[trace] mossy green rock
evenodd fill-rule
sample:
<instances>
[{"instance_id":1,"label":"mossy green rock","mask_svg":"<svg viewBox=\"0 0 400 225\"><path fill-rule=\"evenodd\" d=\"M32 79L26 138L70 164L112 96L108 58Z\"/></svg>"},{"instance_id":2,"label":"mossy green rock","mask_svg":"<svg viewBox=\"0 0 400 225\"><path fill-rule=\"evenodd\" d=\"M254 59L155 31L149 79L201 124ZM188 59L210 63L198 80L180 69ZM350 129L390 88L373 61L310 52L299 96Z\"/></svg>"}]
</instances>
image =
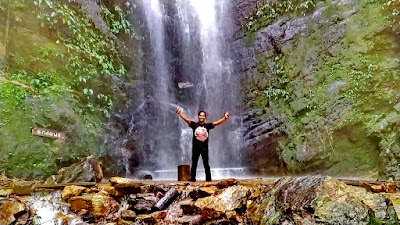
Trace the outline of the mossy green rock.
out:
<instances>
[{"instance_id":1,"label":"mossy green rock","mask_svg":"<svg viewBox=\"0 0 400 225\"><path fill-rule=\"evenodd\" d=\"M243 75L243 92L247 110L257 110L264 113L256 118L254 123L281 115L286 117L279 136L269 138L270 143L278 141L277 152L288 172L292 173L310 171L326 172L330 175L344 175L400 178L400 171L397 166L400 161L399 151L400 147L399 130L400 117L398 111L400 83L399 74L399 62L400 44L396 35L399 29L396 9L398 2L384 1L356 0L358 1L319 1L306 13L286 12L267 23L260 21L265 27L254 25L257 29L252 45L247 44L245 39L236 40L235 46L239 67ZM262 164L262 159L249 155L249 164ZM257 10L270 10L278 4L260 3L262 7Z\"/></svg>"},{"instance_id":2,"label":"mossy green rock","mask_svg":"<svg viewBox=\"0 0 400 225\"><path fill-rule=\"evenodd\" d=\"M394 210L393 205L386 196L371 193L362 188L349 186L333 178L317 176L308 176L310 177L287 178L283 178L279 180L267 191L252 196L248 202L247 207L247 213L251 221L256 224L284 224L291 221L297 224L398 224L398 217Z\"/></svg>"}]
</instances>

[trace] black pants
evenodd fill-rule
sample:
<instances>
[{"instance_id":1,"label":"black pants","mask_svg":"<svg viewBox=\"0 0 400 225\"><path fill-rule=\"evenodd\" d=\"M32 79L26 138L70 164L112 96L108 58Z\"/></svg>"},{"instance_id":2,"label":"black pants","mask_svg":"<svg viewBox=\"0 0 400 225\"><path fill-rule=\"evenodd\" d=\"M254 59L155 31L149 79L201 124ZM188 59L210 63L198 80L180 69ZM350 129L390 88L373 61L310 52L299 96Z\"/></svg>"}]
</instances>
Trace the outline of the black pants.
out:
<instances>
[{"instance_id":1,"label":"black pants","mask_svg":"<svg viewBox=\"0 0 400 225\"><path fill-rule=\"evenodd\" d=\"M206 181L211 181L211 175L209 163L208 149L203 149L193 148L192 153L192 160L191 177L191 181L195 181L196 179L196 174L197 166L200 155L202 156L204 166L206 177Z\"/></svg>"}]
</instances>

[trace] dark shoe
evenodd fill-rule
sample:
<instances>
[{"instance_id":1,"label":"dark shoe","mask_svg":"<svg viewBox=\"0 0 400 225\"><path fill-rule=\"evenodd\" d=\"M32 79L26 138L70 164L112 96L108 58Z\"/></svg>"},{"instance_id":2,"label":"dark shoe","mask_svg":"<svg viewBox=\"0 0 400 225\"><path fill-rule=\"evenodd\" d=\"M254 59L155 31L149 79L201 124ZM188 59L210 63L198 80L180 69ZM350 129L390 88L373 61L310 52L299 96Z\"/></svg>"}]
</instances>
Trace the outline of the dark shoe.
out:
<instances>
[{"instance_id":1,"label":"dark shoe","mask_svg":"<svg viewBox=\"0 0 400 225\"><path fill-rule=\"evenodd\" d=\"M196 179L190 179L191 182L196 182Z\"/></svg>"}]
</instances>

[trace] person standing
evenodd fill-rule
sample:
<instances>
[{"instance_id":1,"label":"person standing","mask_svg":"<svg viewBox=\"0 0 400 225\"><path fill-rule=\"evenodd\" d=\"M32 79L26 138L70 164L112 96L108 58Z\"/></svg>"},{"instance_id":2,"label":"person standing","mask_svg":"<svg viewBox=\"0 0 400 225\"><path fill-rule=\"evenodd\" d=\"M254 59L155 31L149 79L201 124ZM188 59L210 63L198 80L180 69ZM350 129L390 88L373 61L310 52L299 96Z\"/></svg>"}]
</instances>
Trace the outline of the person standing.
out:
<instances>
[{"instance_id":1,"label":"person standing","mask_svg":"<svg viewBox=\"0 0 400 225\"><path fill-rule=\"evenodd\" d=\"M199 111L198 116L198 122L191 121L182 113L182 109L180 107L176 107L176 113L193 129L192 152L191 182L196 182L196 173L198 160L200 156L202 156L206 177L206 181L211 181L211 173L209 163L208 143L209 141L209 131L216 126L221 124L227 120L231 116L227 111L224 116L224 117L212 123L205 123L206 117L206 111Z\"/></svg>"}]
</instances>

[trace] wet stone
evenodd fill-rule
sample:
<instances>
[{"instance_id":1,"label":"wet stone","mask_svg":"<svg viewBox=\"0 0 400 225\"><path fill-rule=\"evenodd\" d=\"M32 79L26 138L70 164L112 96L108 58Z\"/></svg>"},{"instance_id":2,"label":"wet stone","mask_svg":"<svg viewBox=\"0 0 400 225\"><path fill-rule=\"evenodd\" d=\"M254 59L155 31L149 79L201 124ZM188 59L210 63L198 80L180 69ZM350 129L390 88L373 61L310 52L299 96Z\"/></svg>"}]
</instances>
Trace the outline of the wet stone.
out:
<instances>
[{"instance_id":1,"label":"wet stone","mask_svg":"<svg viewBox=\"0 0 400 225\"><path fill-rule=\"evenodd\" d=\"M62 199L63 201L67 201L69 198L78 196L85 192L86 188L81 186L78 186L72 185L70 186L66 186L61 193Z\"/></svg>"},{"instance_id":2,"label":"wet stone","mask_svg":"<svg viewBox=\"0 0 400 225\"><path fill-rule=\"evenodd\" d=\"M184 216L183 216L175 219L175 220L178 224L187 225L194 225L201 224L201 218L203 218L199 215L187 216L188 215Z\"/></svg>"},{"instance_id":3,"label":"wet stone","mask_svg":"<svg viewBox=\"0 0 400 225\"><path fill-rule=\"evenodd\" d=\"M8 199L0 201L0 224L14 224L23 222L28 220L29 216L29 208L23 203L15 199Z\"/></svg>"},{"instance_id":4,"label":"wet stone","mask_svg":"<svg viewBox=\"0 0 400 225\"><path fill-rule=\"evenodd\" d=\"M396 183L392 182L387 182L389 183L385 183L383 187L385 192L388 193L396 193L397 191L396 189L397 187Z\"/></svg>"},{"instance_id":5,"label":"wet stone","mask_svg":"<svg viewBox=\"0 0 400 225\"><path fill-rule=\"evenodd\" d=\"M229 178L231 179L224 179L218 182L216 185L219 189L227 188L227 187L235 185L238 182L233 178Z\"/></svg>"},{"instance_id":6,"label":"wet stone","mask_svg":"<svg viewBox=\"0 0 400 225\"><path fill-rule=\"evenodd\" d=\"M126 220L130 220L131 221L135 219L136 217L136 213L134 211L130 210L125 210L121 212L121 215L122 219Z\"/></svg>"},{"instance_id":7,"label":"wet stone","mask_svg":"<svg viewBox=\"0 0 400 225\"><path fill-rule=\"evenodd\" d=\"M129 188L138 187L140 188L143 184L127 178L117 177L113 177L109 179L111 180L110 181L113 186L117 188Z\"/></svg>"},{"instance_id":8,"label":"wet stone","mask_svg":"<svg viewBox=\"0 0 400 225\"><path fill-rule=\"evenodd\" d=\"M379 193L383 191L383 189L382 185L371 185L371 191L377 193Z\"/></svg>"},{"instance_id":9,"label":"wet stone","mask_svg":"<svg viewBox=\"0 0 400 225\"><path fill-rule=\"evenodd\" d=\"M179 203L180 207L185 215L192 215L196 213L198 211L198 207L194 205L194 203L191 199L188 199L184 200Z\"/></svg>"}]
</instances>

